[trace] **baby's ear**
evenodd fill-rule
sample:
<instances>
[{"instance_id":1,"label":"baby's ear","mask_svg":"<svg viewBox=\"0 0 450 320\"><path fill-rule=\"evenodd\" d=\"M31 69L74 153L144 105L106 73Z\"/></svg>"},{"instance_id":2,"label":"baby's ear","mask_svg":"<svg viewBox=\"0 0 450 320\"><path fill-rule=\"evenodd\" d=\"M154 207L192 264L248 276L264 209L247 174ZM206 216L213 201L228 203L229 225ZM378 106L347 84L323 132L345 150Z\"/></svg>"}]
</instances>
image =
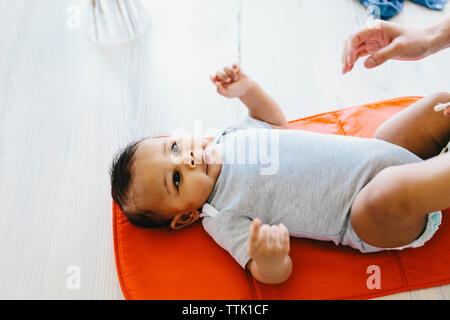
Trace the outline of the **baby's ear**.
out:
<instances>
[{"instance_id":1,"label":"baby's ear","mask_svg":"<svg viewBox=\"0 0 450 320\"><path fill-rule=\"evenodd\" d=\"M200 211L198 210L193 210L187 213L181 213L175 216L172 220L170 224L171 229L175 230L183 228L191 224L197 220L200 216Z\"/></svg>"}]
</instances>

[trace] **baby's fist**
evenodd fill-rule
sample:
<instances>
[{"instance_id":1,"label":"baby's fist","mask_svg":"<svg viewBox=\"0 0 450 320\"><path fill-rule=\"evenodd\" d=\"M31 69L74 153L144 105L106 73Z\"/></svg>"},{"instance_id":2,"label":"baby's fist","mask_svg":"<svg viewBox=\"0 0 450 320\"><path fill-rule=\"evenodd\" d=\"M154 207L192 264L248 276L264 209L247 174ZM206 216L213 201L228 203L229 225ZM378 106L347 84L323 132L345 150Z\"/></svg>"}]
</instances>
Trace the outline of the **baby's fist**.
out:
<instances>
[{"instance_id":1,"label":"baby's fist","mask_svg":"<svg viewBox=\"0 0 450 320\"><path fill-rule=\"evenodd\" d=\"M231 67L225 67L214 74L210 76L210 80L216 85L217 91L222 96L229 98L239 98L249 91L252 82L250 78L244 73L239 65L235 63Z\"/></svg>"},{"instance_id":2,"label":"baby's fist","mask_svg":"<svg viewBox=\"0 0 450 320\"><path fill-rule=\"evenodd\" d=\"M250 257L254 260L261 262L275 263L279 260L284 260L289 253L290 248L289 241L289 236L288 229L282 224L270 226L266 224L262 224L259 219L254 219L250 227L250 232L247 250Z\"/></svg>"}]
</instances>

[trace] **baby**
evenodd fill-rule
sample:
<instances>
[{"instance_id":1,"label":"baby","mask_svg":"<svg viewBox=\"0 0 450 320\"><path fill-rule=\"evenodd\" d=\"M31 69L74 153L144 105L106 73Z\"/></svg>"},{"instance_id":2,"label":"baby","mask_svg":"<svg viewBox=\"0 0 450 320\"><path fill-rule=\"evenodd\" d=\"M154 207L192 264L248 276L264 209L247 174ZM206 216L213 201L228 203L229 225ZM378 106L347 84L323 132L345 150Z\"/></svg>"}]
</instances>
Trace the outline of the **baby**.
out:
<instances>
[{"instance_id":1,"label":"baby","mask_svg":"<svg viewBox=\"0 0 450 320\"><path fill-rule=\"evenodd\" d=\"M235 64L210 76L219 94L228 98L238 98L248 107L248 116L238 124L227 128L211 139L181 136L147 138L130 144L117 154L111 168L112 197L121 208L131 223L143 227L167 227L178 229L187 226L201 217L204 228L218 244L228 251L243 268L248 268L258 281L275 284L289 279L292 269L292 262L289 256L289 236L331 241L338 245L350 246L364 253L421 246L434 235L441 221L441 210L450 207L450 154L441 152L450 139L450 118L434 111L434 106L450 101L450 93L438 93L422 99L390 119L378 128L373 139L314 133L301 130L287 130L288 124L279 106L257 83L247 76L239 65Z\"/></svg>"}]
</instances>

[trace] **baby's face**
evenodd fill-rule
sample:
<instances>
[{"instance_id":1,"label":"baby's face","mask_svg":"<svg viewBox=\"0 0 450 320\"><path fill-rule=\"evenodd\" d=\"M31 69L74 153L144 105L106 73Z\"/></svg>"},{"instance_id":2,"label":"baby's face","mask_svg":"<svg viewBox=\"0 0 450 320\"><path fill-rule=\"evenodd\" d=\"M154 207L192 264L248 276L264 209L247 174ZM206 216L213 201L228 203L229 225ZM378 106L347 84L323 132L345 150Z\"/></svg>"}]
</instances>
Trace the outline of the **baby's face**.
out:
<instances>
[{"instance_id":1,"label":"baby's face","mask_svg":"<svg viewBox=\"0 0 450 320\"><path fill-rule=\"evenodd\" d=\"M202 138L182 137L177 138L168 137L147 139L139 143L135 153L135 158L133 164L133 180L130 190L129 196L132 209L153 211L164 220L169 220L179 213L184 213L201 208L211 194L221 170L220 157L216 149L205 148L210 144L208 140Z\"/></svg>"}]
</instances>

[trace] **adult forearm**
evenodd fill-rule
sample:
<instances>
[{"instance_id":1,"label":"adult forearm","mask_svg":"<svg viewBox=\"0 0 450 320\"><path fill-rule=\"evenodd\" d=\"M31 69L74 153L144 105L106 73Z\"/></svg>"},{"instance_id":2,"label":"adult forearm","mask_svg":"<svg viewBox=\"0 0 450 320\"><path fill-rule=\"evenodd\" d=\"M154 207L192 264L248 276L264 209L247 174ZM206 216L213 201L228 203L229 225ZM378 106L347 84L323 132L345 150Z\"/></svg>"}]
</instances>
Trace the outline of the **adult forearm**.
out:
<instances>
[{"instance_id":1,"label":"adult forearm","mask_svg":"<svg viewBox=\"0 0 450 320\"><path fill-rule=\"evenodd\" d=\"M259 120L264 121L272 125L281 126L279 127L287 128L287 121L281 109L274 99L267 94L259 85L259 84L253 81L249 90L244 95L239 98L245 104L249 111L249 115L254 118Z\"/></svg>"},{"instance_id":2,"label":"adult forearm","mask_svg":"<svg viewBox=\"0 0 450 320\"><path fill-rule=\"evenodd\" d=\"M430 47L431 51L430 54L435 53L439 51L450 47L450 13L445 16L445 18L441 20L437 23L431 26L426 29L427 33L431 36Z\"/></svg>"}]
</instances>

